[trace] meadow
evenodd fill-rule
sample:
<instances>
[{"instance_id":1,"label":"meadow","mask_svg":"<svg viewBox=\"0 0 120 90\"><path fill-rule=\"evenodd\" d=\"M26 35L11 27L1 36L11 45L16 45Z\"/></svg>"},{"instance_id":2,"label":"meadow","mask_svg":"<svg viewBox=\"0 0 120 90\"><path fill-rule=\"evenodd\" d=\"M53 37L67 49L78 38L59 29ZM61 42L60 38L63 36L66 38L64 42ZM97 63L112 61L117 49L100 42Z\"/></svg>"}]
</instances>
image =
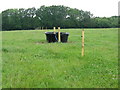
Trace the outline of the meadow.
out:
<instances>
[{"instance_id":1,"label":"meadow","mask_svg":"<svg viewBox=\"0 0 120 90\"><path fill-rule=\"evenodd\" d=\"M118 86L118 29L116 28L101 28L99 29L85 29L85 56L81 57L81 33L82 29L61 29L62 32L68 32L70 33L68 41L68 43L47 43L46 40L45 32L50 31L54 31L52 30L33 30L4 31L2 33L2 87L5 88L117 88Z\"/></svg>"}]
</instances>

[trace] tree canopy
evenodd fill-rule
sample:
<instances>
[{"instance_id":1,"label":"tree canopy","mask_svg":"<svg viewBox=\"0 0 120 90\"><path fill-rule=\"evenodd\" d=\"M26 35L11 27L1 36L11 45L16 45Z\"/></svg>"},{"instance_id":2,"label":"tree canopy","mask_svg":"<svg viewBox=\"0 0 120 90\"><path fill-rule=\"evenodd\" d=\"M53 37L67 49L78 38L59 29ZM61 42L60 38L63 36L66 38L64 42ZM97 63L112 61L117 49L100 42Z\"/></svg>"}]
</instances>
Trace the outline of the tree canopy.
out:
<instances>
[{"instance_id":1,"label":"tree canopy","mask_svg":"<svg viewBox=\"0 0 120 90\"><path fill-rule=\"evenodd\" d=\"M8 9L2 12L2 26L3 30L18 30L16 29L23 30L23 29L25 30L34 29L38 28L43 27L51 28L60 26L62 28L105 28L118 27L118 16L106 17L94 17L89 11L85 11L74 8L67 7L65 6L58 6L52 5L54 6L41 6L41 7L37 9L33 7L34 8L23 9L25 8L15 9Z\"/></svg>"}]
</instances>

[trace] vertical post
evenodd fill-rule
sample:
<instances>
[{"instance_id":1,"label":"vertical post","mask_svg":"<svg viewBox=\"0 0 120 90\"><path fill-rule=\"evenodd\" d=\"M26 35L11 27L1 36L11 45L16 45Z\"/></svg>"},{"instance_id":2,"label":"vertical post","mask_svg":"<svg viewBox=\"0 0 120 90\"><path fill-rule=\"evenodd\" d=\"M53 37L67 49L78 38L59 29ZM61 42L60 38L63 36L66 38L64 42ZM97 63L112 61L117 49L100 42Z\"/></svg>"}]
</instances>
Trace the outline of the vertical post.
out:
<instances>
[{"instance_id":1,"label":"vertical post","mask_svg":"<svg viewBox=\"0 0 120 90\"><path fill-rule=\"evenodd\" d=\"M54 26L54 35L56 32L56 28Z\"/></svg>"},{"instance_id":2,"label":"vertical post","mask_svg":"<svg viewBox=\"0 0 120 90\"><path fill-rule=\"evenodd\" d=\"M84 56L84 28L82 31L82 56Z\"/></svg>"},{"instance_id":3,"label":"vertical post","mask_svg":"<svg viewBox=\"0 0 120 90\"><path fill-rule=\"evenodd\" d=\"M58 27L58 42L60 42L60 27Z\"/></svg>"}]
</instances>

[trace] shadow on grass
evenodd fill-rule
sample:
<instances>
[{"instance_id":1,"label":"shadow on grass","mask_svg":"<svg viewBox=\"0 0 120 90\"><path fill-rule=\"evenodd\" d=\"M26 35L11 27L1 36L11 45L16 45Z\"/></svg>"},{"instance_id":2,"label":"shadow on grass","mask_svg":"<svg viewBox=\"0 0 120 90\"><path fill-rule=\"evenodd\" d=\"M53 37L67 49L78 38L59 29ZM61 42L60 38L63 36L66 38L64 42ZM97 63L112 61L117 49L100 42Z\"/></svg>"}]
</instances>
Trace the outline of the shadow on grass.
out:
<instances>
[{"instance_id":1,"label":"shadow on grass","mask_svg":"<svg viewBox=\"0 0 120 90\"><path fill-rule=\"evenodd\" d=\"M51 44L46 41L37 41L39 42L35 42L35 44ZM65 43L73 43L73 44L78 42L73 41L69 41ZM54 43L59 43L57 42L51 42ZM62 43L62 42L61 41L61 43Z\"/></svg>"},{"instance_id":2,"label":"shadow on grass","mask_svg":"<svg viewBox=\"0 0 120 90\"><path fill-rule=\"evenodd\" d=\"M34 43L37 44L48 44L48 42L46 41L40 41L42 42L39 41Z\"/></svg>"}]
</instances>

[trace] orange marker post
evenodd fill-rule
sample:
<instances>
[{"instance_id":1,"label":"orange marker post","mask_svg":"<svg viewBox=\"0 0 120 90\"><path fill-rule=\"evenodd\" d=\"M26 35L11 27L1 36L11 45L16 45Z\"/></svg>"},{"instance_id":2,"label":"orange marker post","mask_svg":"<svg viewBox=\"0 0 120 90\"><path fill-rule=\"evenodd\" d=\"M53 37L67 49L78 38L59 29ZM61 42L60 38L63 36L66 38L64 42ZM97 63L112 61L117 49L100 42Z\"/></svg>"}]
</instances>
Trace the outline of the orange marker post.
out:
<instances>
[{"instance_id":1,"label":"orange marker post","mask_svg":"<svg viewBox=\"0 0 120 90\"><path fill-rule=\"evenodd\" d=\"M84 56L84 28L82 31L82 56Z\"/></svg>"}]
</instances>

